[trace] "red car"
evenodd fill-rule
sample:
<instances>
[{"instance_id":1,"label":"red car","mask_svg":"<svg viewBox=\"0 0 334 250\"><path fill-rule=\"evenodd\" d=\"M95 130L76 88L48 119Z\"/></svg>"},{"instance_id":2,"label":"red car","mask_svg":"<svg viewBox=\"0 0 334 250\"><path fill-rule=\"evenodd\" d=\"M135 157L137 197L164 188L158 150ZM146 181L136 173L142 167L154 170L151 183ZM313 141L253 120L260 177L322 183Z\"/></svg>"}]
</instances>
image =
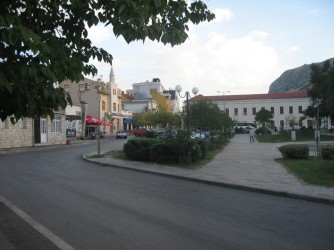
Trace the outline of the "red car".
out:
<instances>
[{"instance_id":1,"label":"red car","mask_svg":"<svg viewBox=\"0 0 334 250\"><path fill-rule=\"evenodd\" d=\"M133 130L133 135L138 136L146 136L148 132L147 129L143 128L138 128Z\"/></svg>"}]
</instances>

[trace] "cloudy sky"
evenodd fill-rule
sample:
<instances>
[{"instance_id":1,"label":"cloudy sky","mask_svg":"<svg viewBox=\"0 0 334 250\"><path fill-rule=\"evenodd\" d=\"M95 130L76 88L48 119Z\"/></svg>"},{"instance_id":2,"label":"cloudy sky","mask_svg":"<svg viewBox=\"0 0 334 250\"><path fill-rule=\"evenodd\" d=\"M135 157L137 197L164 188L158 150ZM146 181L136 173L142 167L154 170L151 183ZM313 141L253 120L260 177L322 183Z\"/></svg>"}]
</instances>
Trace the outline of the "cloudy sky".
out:
<instances>
[{"instance_id":1,"label":"cloudy sky","mask_svg":"<svg viewBox=\"0 0 334 250\"><path fill-rule=\"evenodd\" d=\"M141 42L126 43L123 38L114 36L110 27L96 27L90 30L89 35L94 45L103 48L113 55L113 65L118 87L124 90L131 89L133 83L143 82L158 77L166 89L174 89L179 83L185 91L190 91L194 87L198 87L201 95L217 95L224 92L230 94L244 94L267 93L270 85L277 78L286 70L315 62L319 62L334 57L334 0L234 0L204 0L210 10L216 14L216 19L209 23L202 23L196 26L192 25L189 34L189 38L184 44L173 47L149 41ZM104 81L109 81L110 65L93 61Z\"/></svg>"}]
</instances>

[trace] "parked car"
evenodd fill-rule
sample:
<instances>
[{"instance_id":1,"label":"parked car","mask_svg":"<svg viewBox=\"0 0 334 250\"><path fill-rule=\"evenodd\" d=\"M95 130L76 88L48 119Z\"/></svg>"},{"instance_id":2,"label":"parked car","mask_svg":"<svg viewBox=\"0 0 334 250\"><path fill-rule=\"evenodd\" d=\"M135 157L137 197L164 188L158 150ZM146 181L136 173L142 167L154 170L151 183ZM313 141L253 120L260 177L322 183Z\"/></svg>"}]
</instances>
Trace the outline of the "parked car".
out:
<instances>
[{"instance_id":1,"label":"parked car","mask_svg":"<svg viewBox=\"0 0 334 250\"><path fill-rule=\"evenodd\" d=\"M116 132L116 139L122 138L127 139L127 135L126 131L122 130L120 130Z\"/></svg>"},{"instance_id":2,"label":"parked car","mask_svg":"<svg viewBox=\"0 0 334 250\"><path fill-rule=\"evenodd\" d=\"M191 136L192 139L202 139L206 138L206 135L204 133L200 133L196 132L197 133L193 133Z\"/></svg>"},{"instance_id":3,"label":"parked car","mask_svg":"<svg viewBox=\"0 0 334 250\"><path fill-rule=\"evenodd\" d=\"M166 132L164 131L160 131L156 133L156 138L161 139L167 138L166 137Z\"/></svg>"},{"instance_id":4,"label":"parked car","mask_svg":"<svg viewBox=\"0 0 334 250\"><path fill-rule=\"evenodd\" d=\"M204 138L209 138L209 134L210 135L208 131L206 131L195 129L197 130L194 130L192 134L192 138L197 138L195 139Z\"/></svg>"},{"instance_id":5,"label":"parked car","mask_svg":"<svg viewBox=\"0 0 334 250\"><path fill-rule=\"evenodd\" d=\"M133 130L133 135L138 136L146 136L148 132L146 128L138 128Z\"/></svg>"}]
</instances>

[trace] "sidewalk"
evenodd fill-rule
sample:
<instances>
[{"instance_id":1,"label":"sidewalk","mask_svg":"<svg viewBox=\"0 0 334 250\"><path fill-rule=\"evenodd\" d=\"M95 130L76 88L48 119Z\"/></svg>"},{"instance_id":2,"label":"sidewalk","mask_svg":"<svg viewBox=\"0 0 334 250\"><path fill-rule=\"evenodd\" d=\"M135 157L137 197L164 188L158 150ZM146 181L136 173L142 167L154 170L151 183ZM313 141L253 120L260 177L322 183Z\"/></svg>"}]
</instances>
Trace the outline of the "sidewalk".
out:
<instances>
[{"instance_id":1,"label":"sidewalk","mask_svg":"<svg viewBox=\"0 0 334 250\"><path fill-rule=\"evenodd\" d=\"M320 187L304 183L292 174L288 172L286 168L277 163L275 159L282 157L277 148L286 143L249 143L249 139L248 135L242 134L237 134L231 140L227 147L209 163L201 168L197 169L185 169L150 163L127 161L114 158L87 158L92 155L97 153L91 153L83 157L90 161L117 167L125 168L162 175L185 179L246 190L278 195L318 202L334 204L334 188Z\"/></svg>"}]
</instances>

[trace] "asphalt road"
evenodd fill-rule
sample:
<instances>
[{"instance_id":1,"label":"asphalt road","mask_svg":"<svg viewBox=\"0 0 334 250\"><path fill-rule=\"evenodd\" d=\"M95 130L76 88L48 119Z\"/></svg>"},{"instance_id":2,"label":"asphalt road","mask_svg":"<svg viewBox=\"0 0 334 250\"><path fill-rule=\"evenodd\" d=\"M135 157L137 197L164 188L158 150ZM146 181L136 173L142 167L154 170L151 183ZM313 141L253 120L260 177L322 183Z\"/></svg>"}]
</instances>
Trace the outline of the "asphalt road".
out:
<instances>
[{"instance_id":1,"label":"asphalt road","mask_svg":"<svg viewBox=\"0 0 334 250\"><path fill-rule=\"evenodd\" d=\"M231 189L115 168L102 166L84 161L80 155L97 149L94 143L83 145L72 145L34 151L11 153L0 156L0 194L10 201L70 245L78 249L229 249L334 249L334 206ZM111 140L102 142L102 149L112 149L121 148L123 140Z\"/></svg>"}]
</instances>

